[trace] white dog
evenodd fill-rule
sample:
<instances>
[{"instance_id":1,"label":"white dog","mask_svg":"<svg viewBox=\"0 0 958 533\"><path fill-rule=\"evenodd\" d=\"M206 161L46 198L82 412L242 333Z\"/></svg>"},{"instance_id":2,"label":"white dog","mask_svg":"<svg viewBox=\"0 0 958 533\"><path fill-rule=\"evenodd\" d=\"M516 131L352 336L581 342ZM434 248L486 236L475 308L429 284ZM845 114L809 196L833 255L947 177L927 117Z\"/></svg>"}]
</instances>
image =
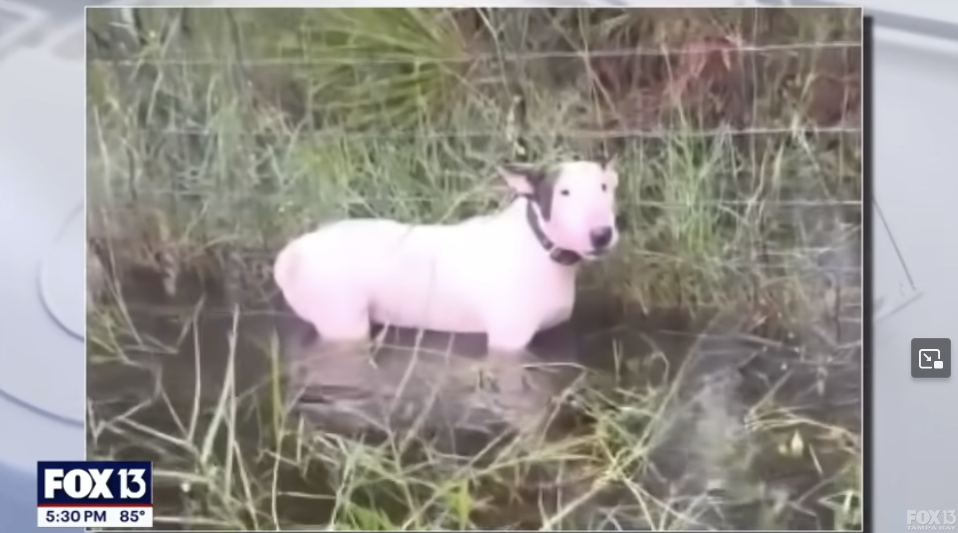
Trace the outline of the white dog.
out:
<instances>
[{"instance_id":1,"label":"white dog","mask_svg":"<svg viewBox=\"0 0 958 533\"><path fill-rule=\"evenodd\" d=\"M598 258L613 248L618 240L615 218L615 192L619 177L610 164L575 160L546 170L524 165L504 165L498 172L519 196L503 211L449 225L409 225L385 219L358 219L336 222L294 239L279 253L274 268L275 280L292 310L315 327L325 341L368 341L370 321L394 326L464 333L486 333L490 352L522 352L537 332L570 319L574 302L576 270L581 261Z\"/></svg>"}]
</instances>

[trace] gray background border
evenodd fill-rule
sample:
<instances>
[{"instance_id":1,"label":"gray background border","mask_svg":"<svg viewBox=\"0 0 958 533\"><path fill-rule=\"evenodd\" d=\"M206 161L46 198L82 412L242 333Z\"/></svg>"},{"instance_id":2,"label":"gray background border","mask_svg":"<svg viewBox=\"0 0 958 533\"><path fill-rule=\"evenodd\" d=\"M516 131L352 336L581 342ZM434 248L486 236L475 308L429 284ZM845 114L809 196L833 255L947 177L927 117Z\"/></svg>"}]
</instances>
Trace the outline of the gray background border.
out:
<instances>
[{"instance_id":1,"label":"gray background border","mask_svg":"<svg viewBox=\"0 0 958 533\"><path fill-rule=\"evenodd\" d=\"M958 121L958 109L950 102L958 87L958 5L926 0L894 3L884 0L864 3L877 17L875 65L874 193L921 297L907 296L912 303L875 326L873 349L873 466L872 529L880 532L905 530L906 509L955 509L952 482L958 475L958 456L937 456L924 450L924 442L958 442L958 420L944 412L929 411L929 406L955 405L958 395L952 380L912 380L908 366L911 337L952 337L955 333L953 304L958 298L958 235L936 213L952 214L954 198L958 198L958 180L948 172L954 168L954 129ZM67 459L83 457L83 433L75 421L82 420L83 402L57 413L41 413L32 405L0 392L0 419L5 430L0 438L0 514L8 531L20 532L34 529L34 462L38 459ZM18 19L20 35L0 18L0 73L15 53L57 56L56 60L19 74L16 83L61 91L48 93L62 104L83 106L74 89L83 85L64 62L79 61L77 34L82 31L82 4L67 0L32 2L0 2L0 17L10 5L33 17ZM20 159L20 166L2 146L19 135L18 124L0 124L0 212L21 205L22 183L33 180L39 190L56 191L65 183L81 179L75 168L49 175ZM63 133L71 145L57 149L80 154L83 122L66 121L50 107L36 101L31 119ZM69 370L30 385L48 395L59 389L71 395L82 372L82 344L74 343L75 362L67 362ZM46 357L44 346L19 346L20 353L1 355L5 374L18 375L16 359ZM896 252L886 256L875 250L875 278L900 267ZM17 311L17 301L0 300L0 316ZM592 5L641 5L645 2L592 1ZM824 2L769 2L764 5L828 5ZM68 207L59 207L55 217L59 223L67 217ZM0 346L10 351L5 332L0 332ZM6 328L33 327L8 320ZM545 5L578 5L582 2L550 2ZM6 97L6 83L0 86L0 101ZM54 49L55 45L69 39L73 44ZM319 1L303 1L298 5L320 5ZM43 208L32 214L34 218L47 214ZM698 2L702 5L720 5L728 2ZM657 1L657 5L682 3ZM81 270L81 257L74 267ZM61 387L61 378L71 383Z\"/></svg>"}]
</instances>

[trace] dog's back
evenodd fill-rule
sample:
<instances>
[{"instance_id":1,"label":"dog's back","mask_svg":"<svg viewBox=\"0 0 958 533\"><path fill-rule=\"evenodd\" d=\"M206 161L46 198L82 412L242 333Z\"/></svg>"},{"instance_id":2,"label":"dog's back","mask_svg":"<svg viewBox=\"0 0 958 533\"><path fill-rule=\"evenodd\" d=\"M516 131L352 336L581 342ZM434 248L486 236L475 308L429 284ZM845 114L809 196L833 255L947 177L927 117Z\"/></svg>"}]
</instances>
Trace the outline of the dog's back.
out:
<instances>
[{"instance_id":1,"label":"dog's back","mask_svg":"<svg viewBox=\"0 0 958 533\"><path fill-rule=\"evenodd\" d=\"M454 225L406 225L391 220L359 219L336 222L292 241L278 256L275 266L275 278L287 301L297 314L310 320L319 313L345 312L358 306L358 300L362 300L370 319L374 322L406 327L421 327L450 331L481 331L481 321L473 307L473 293L477 288L476 270L482 244L482 227L490 218L483 217Z\"/></svg>"}]
</instances>

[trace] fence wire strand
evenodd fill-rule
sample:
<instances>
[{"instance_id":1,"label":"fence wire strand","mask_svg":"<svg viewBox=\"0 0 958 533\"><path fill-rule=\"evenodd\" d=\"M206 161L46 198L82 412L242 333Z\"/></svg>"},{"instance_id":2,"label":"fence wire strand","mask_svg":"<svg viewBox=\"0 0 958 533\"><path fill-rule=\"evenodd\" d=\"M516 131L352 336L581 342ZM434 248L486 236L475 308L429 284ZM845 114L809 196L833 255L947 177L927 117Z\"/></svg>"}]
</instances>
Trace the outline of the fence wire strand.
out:
<instances>
[{"instance_id":1,"label":"fence wire strand","mask_svg":"<svg viewBox=\"0 0 958 533\"><path fill-rule=\"evenodd\" d=\"M587 140L597 140L621 138L647 139L694 138L707 138L759 136L852 135L861 134L861 128L849 126L823 127L808 125L794 127L736 128L720 128L708 130L694 130L682 131L671 129L647 130L643 129L569 130L561 132L549 132L550 136ZM373 140L419 139L430 140L481 138L503 137L503 130L469 131L446 131L424 132L401 131L392 133L380 132L360 132L338 129L326 129L299 133L299 135L317 138L332 138L352 141ZM209 131L205 129L166 128L159 131L162 135L177 136L208 135ZM544 135L533 130L524 130L523 137L534 137Z\"/></svg>"},{"instance_id":2,"label":"fence wire strand","mask_svg":"<svg viewBox=\"0 0 958 533\"><path fill-rule=\"evenodd\" d=\"M863 200L784 200L764 199L746 200L724 199L703 199L686 202L669 202L653 200L640 200L643 208L678 209L687 209L700 206L709 207L753 207L759 205L780 208L817 208L862 207ZM150 188L150 190L140 196L141 200L151 197L162 198L183 198L187 194L183 190ZM220 187L211 184L208 188L191 188L188 195L199 197L217 193L219 199L240 195L241 193L228 192L224 194ZM390 198L370 197L365 199L351 198L337 199L337 203L348 207L377 203ZM463 194L462 203L484 203L494 197L484 193ZM426 202L435 200L435 196L411 196L403 196L402 201L415 202ZM501 190L504 195L510 191ZM277 191L280 195L283 191Z\"/></svg>"},{"instance_id":3,"label":"fence wire strand","mask_svg":"<svg viewBox=\"0 0 958 533\"><path fill-rule=\"evenodd\" d=\"M467 54L461 57L431 57L418 55L416 59L423 63L458 63L478 61L514 62L557 59L585 59L655 57L703 54L703 49L661 48L629 48L581 51L515 52ZM409 57L386 57L378 56L354 57L347 58L325 57L321 58L291 57L249 58L241 60L243 64L255 67L330 65L349 65L360 61L364 64L386 64L409 63ZM707 52L725 53L730 52L749 54L775 53L817 50L862 48L861 42L849 41L833 41L812 43L793 43L729 46L709 46ZM182 66L216 66L229 62L222 57L214 57L114 59L103 57L91 57L93 61L125 66L138 66L146 64Z\"/></svg>"}]
</instances>

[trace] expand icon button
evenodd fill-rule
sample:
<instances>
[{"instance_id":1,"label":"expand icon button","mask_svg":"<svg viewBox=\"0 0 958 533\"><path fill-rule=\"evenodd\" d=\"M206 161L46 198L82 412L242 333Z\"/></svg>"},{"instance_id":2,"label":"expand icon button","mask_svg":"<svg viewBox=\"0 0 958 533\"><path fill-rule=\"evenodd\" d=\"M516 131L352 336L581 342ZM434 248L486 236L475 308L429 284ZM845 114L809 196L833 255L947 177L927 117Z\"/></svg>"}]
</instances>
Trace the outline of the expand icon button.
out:
<instances>
[{"instance_id":1,"label":"expand icon button","mask_svg":"<svg viewBox=\"0 0 958 533\"><path fill-rule=\"evenodd\" d=\"M913 378L951 378L951 344L949 338L913 338L911 344L911 374Z\"/></svg>"}]
</instances>

